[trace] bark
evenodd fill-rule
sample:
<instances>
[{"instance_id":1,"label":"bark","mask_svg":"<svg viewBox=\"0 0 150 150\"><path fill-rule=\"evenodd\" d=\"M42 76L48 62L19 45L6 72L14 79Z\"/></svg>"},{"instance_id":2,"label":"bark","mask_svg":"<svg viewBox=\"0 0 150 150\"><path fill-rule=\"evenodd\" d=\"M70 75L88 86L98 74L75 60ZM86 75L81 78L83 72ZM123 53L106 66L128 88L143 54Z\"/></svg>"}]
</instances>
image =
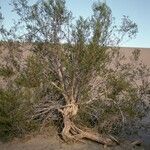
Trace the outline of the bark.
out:
<instances>
[{"instance_id":1,"label":"bark","mask_svg":"<svg viewBox=\"0 0 150 150\"><path fill-rule=\"evenodd\" d=\"M114 145L114 143L115 143L113 139L105 137L101 135L101 137L99 134L87 131L85 131L77 127L73 122L73 118L76 114L77 116L78 109L78 105L77 105L74 103L73 103L69 105L58 111L60 111L61 112L63 119L64 126L62 131L61 133L62 137L65 142L82 141L82 139L86 139L97 142L101 144L108 145Z\"/></svg>"},{"instance_id":2,"label":"bark","mask_svg":"<svg viewBox=\"0 0 150 150\"><path fill-rule=\"evenodd\" d=\"M44 127L45 121L49 116L49 112L51 115L51 110L58 110L62 115L63 124L63 128L61 132L62 137L64 141L68 143L68 142L81 141L84 139L86 139L100 143L106 145L114 145L115 143L119 144L119 142L113 137L109 135L109 136L100 135L97 133L95 133L90 130L87 131L87 128L86 130L82 128L83 129L81 129L74 124L73 120L74 116L76 116L78 112L78 106L74 99L70 100L71 101L67 100L66 102L66 105L62 106L58 105L59 106L55 105L50 107L50 106L42 103L42 104L37 106L37 110L33 116L32 119L38 118L38 117L42 115L47 114L47 117L44 119L43 124Z\"/></svg>"}]
</instances>

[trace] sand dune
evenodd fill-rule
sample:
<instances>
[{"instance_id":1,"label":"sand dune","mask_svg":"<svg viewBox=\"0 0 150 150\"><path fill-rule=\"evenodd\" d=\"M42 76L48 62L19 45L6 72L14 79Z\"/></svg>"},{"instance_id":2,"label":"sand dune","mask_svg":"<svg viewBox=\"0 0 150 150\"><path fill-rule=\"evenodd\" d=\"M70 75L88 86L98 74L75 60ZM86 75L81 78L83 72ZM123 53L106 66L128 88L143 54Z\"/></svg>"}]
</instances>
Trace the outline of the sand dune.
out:
<instances>
[{"instance_id":1,"label":"sand dune","mask_svg":"<svg viewBox=\"0 0 150 150\"><path fill-rule=\"evenodd\" d=\"M150 66L150 48L133 48L127 47L123 47L119 50L124 53L127 58L129 58L130 54L136 49L137 49L141 50L140 55L141 53L140 58L144 64L148 66L149 68Z\"/></svg>"}]
</instances>

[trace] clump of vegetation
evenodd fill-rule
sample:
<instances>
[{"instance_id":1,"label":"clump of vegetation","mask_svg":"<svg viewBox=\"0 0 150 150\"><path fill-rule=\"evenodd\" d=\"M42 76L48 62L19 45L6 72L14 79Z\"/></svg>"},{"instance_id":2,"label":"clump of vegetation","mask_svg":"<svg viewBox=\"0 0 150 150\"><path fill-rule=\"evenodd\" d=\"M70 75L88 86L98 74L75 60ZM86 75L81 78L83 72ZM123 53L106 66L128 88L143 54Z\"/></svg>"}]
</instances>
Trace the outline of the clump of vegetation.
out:
<instances>
[{"instance_id":1,"label":"clump of vegetation","mask_svg":"<svg viewBox=\"0 0 150 150\"><path fill-rule=\"evenodd\" d=\"M60 133L65 142L73 141L77 141L85 138L97 142L108 145L112 145L115 141L107 136L101 137L97 133L87 130L87 127L94 128L101 133L116 130L115 123L120 121L119 127L121 128L131 117L137 117L139 112L144 109L144 102L141 97L146 93L144 91L149 88L149 84L145 84L145 80L148 76L148 70L142 64L138 65L139 51L133 52L133 62L123 63L122 61L124 57L120 56L118 45L122 42L123 38L132 38L136 36L137 30L137 25L126 16L123 17L121 25L117 27L114 23L111 10L105 3L97 2L92 5L93 13L90 18L79 17L74 24L72 13L66 9L65 0L54 0L40 1L30 6L26 0L13 0L14 10L20 17L19 23L9 33L2 25L1 34L8 39L18 40L20 44L24 42L30 46L30 50L32 54L23 66L19 66L12 54L10 64L15 68L16 76L10 80L14 88L17 88L24 93L19 96L20 91L13 95L2 92L1 104L6 106L6 111L2 109L3 124L7 124L2 127L3 133L13 133L16 128L23 133L26 128L24 125L30 120L38 120L44 127L49 120L55 120L60 128ZM28 115L26 120L24 111L26 107L30 110L27 104L28 99L34 111L32 115ZM25 31L21 32L18 31L23 24ZM8 41L5 44L9 46L11 44L11 50L14 45ZM7 105L2 103L9 102L10 101L11 106ZM136 84L138 81L142 82L140 86Z\"/></svg>"},{"instance_id":2,"label":"clump of vegetation","mask_svg":"<svg viewBox=\"0 0 150 150\"><path fill-rule=\"evenodd\" d=\"M20 75L19 76L16 80L16 83L21 86L24 87L32 88L40 86L40 85L42 82L42 76L43 66L36 57L30 56L29 58L28 56L26 67L22 70Z\"/></svg>"},{"instance_id":3,"label":"clump of vegetation","mask_svg":"<svg viewBox=\"0 0 150 150\"><path fill-rule=\"evenodd\" d=\"M9 77L13 75L14 73L12 68L8 67L1 67L0 70L0 76L7 77Z\"/></svg>"},{"instance_id":4,"label":"clump of vegetation","mask_svg":"<svg viewBox=\"0 0 150 150\"><path fill-rule=\"evenodd\" d=\"M20 92L18 94L18 90L16 90L9 88L8 90L0 89L0 138L4 141L12 139L14 137L21 137L26 133L27 133L32 130L35 129L36 125L35 123L27 121L27 115L30 108L29 104L26 103L28 102L23 102L23 97Z\"/></svg>"}]
</instances>

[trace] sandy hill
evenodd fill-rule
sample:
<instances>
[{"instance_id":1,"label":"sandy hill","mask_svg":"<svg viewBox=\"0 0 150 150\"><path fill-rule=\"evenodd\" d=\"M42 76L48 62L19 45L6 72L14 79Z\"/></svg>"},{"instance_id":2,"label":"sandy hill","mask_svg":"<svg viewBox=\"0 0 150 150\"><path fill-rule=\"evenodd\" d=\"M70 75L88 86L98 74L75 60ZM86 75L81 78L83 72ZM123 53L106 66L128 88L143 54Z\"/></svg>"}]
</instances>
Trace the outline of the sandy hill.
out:
<instances>
[{"instance_id":1,"label":"sandy hill","mask_svg":"<svg viewBox=\"0 0 150 150\"><path fill-rule=\"evenodd\" d=\"M120 51L122 51L125 55L125 56L129 57L132 52L136 49L138 49L142 52L139 53L141 53L140 58L144 64L146 64L149 68L150 66L150 48L135 48L131 47L133 48L127 47L121 47Z\"/></svg>"}]
</instances>

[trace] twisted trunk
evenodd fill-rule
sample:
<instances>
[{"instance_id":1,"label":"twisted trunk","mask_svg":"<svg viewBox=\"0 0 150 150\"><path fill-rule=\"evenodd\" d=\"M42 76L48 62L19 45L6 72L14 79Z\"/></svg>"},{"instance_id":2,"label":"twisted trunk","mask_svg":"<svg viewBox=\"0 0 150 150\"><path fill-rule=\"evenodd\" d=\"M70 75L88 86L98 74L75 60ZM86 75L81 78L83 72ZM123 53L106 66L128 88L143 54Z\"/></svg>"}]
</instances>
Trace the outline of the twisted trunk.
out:
<instances>
[{"instance_id":1,"label":"twisted trunk","mask_svg":"<svg viewBox=\"0 0 150 150\"><path fill-rule=\"evenodd\" d=\"M112 139L105 137L99 135L99 134L87 131L84 131L77 127L73 122L73 118L76 114L77 116L78 109L78 105L74 103L72 103L60 110L59 111L61 112L63 119L64 126L62 132L61 131L62 138L63 138L65 142L76 141L81 141L83 139L87 139L106 145L113 145L114 143L114 141Z\"/></svg>"}]
</instances>

